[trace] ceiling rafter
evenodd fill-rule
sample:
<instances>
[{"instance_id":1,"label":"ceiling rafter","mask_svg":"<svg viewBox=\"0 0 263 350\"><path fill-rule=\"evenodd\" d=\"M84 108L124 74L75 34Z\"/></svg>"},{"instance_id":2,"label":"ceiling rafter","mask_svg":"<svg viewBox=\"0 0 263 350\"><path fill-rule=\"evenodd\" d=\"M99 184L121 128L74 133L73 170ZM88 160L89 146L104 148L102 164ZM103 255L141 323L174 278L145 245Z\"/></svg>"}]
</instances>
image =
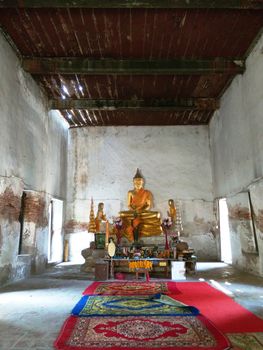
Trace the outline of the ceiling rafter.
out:
<instances>
[{"instance_id":1,"label":"ceiling rafter","mask_svg":"<svg viewBox=\"0 0 263 350\"><path fill-rule=\"evenodd\" d=\"M219 73L234 74L243 73L245 69L245 61L239 58L229 59L222 58L220 57L212 59L185 59L163 60L142 60L131 59L127 60L109 59L92 59L84 58L64 57L44 58L35 57L31 58L22 58L22 66L24 70L32 74L87 74L102 75L109 74L124 75L135 74L139 75L152 74L158 75L173 74L181 75L186 74L212 74Z\"/></svg>"},{"instance_id":2,"label":"ceiling rafter","mask_svg":"<svg viewBox=\"0 0 263 350\"><path fill-rule=\"evenodd\" d=\"M189 0L22 0L0 0L0 8L9 8L13 7L28 8L69 8L121 8L174 8L197 9L263 9L263 4L262 0Z\"/></svg>"},{"instance_id":3,"label":"ceiling rafter","mask_svg":"<svg viewBox=\"0 0 263 350\"><path fill-rule=\"evenodd\" d=\"M50 99L49 104L50 109L56 109L60 110L73 109L102 110L129 110L152 111L163 111L168 110L172 111L197 110L213 111L219 108L219 100L212 98L189 98L167 99L138 100L136 99L132 100L88 99Z\"/></svg>"}]
</instances>

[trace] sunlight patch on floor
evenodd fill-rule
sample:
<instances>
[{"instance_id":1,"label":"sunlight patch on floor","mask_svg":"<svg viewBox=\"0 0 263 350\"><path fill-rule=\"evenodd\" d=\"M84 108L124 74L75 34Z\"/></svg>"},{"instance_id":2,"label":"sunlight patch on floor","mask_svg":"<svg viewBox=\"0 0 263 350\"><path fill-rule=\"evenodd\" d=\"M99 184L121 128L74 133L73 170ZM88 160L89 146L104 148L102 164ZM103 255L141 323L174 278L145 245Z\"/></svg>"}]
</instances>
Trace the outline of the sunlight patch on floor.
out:
<instances>
[{"instance_id":1,"label":"sunlight patch on floor","mask_svg":"<svg viewBox=\"0 0 263 350\"><path fill-rule=\"evenodd\" d=\"M233 293L222 286L221 287L220 283L216 282L216 281L211 279L210 282L212 285L213 286L217 289L221 291L229 296L233 297L234 295Z\"/></svg>"}]
</instances>

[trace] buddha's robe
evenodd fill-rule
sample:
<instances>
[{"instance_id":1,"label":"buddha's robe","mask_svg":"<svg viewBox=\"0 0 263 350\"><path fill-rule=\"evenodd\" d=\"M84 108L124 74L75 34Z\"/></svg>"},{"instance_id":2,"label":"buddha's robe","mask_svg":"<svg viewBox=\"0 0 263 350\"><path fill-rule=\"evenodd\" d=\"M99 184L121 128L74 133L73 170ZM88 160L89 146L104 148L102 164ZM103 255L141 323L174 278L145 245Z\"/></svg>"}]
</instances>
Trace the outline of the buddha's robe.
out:
<instances>
[{"instance_id":1,"label":"buddha's robe","mask_svg":"<svg viewBox=\"0 0 263 350\"><path fill-rule=\"evenodd\" d=\"M124 222L124 226L126 227L126 235L129 240L134 240L134 229L139 228L139 238L145 236L151 236L160 235L162 232L161 224L160 215L157 211L151 211L144 208L150 208L152 201L152 195L150 191L141 188L140 190L136 191L134 190L129 192L129 203L128 203L130 210L120 212L120 216Z\"/></svg>"}]
</instances>

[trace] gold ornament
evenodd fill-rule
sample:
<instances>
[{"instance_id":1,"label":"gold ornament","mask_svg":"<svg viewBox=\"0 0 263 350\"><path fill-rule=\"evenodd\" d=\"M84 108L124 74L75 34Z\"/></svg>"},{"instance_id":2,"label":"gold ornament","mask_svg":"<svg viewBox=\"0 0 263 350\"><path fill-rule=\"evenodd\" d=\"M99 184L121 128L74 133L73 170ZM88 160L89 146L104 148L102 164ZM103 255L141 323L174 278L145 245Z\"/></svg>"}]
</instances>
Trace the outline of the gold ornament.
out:
<instances>
[{"instance_id":1,"label":"gold ornament","mask_svg":"<svg viewBox=\"0 0 263 350\"><path fill-rule=\"evenodd\" d=\"M95 220L94 209L93 198L91 198L91 202L90 215L89 220L90 218L88 229L89 232L96 233L96 224Z\"/></svg>"}]
</instances>

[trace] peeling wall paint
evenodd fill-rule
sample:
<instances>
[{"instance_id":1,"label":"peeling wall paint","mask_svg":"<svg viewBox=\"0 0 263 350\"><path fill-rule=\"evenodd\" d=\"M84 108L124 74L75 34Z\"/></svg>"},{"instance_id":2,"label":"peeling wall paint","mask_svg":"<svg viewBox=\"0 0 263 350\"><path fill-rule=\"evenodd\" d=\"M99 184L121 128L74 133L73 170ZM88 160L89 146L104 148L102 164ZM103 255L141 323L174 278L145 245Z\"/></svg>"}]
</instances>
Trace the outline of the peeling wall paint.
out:
<instances>
[{"instance_id":1,"label":"peeling wall paint","mask_svg":"<svg viewBox=\"0 0 263 350\"><path fill-rule=\"evenodd\" d=\"M23 184L20 179L13 177L0 177L0 187L1 209L0 221L1 243L0 266L0 284L6 283L10 280L23 278L16 269L19 241L20 225L18 221L20 205L18 201L21 197L22 193Z\"/></svg>"},{"instance_id":2,"label":"peeling wall paint","mask_svg":"<svg viewBox=\"0 0 263 350\"><path fill-rule=\"evenodd\" d=\"M255 215L255 220L256 226L262 235L263 237L263 209L259 209L257 212L256 217ZM262 236L261 238L263 238Z\"/></svg>"},{"instance_id":3,"label":"peeling wall paint","mask_svg":"<svg viewBox=\"0 0 263 350\"><path fill-rule=\"evenodd\" d=\"M48 224L47 212L46 203L44 199L38 194L36 194L32 192L27 192L25 200L24 217L24 221L28 222L35 223L37 227L46 227Z\"/></svg>"},{"instance_id":4,"label":"peeling wall paint","mask_svg":"<svg viewBox=\"0 0 263 350\"><path fill-rule=\"evenodd\" d=\"M21 203L21 199L20 197L15 195L13 191L10 187L9 187L5 189L4 193L0 194L0 218L9 220L9 222L18 221L19 216L20 212Z\"/></svg>"},{"instance_id":5,"label":"peeling wall paint","mask_svg":"<svg viewBox=\"0 0 263 350\"><path fill-rule=\"evenodd\" d=\"M3 239L1 227L0 225L0 255L2 253L3 245Z\"/></svg>"},{"instance_id":6,"label":"peeling wall paint","mask_svg":"<svg viewBox=\"0 0 263 350\"><path fill-rule=\"evenodd\" d=\"M257 242L254 231L254 228L252 219L251 208L249 202L249 192L242 192L227 198L227 203L229 215L229 221L230 233L232 256L235 263L238 267L246 270L250 272L256 273L259 268L259 256Z\"/></svg>"},{"instance_id":7,"label":"peeling wall paint","mask_svg":"<svg viewBox=\"0 0 263 350\"><path fill-rule=\"evenodd\" d=\"M245 220L251 220L251 213L249 208L247 207L239 207L241 206L237 204L233 206L230 206L229 209L229 217L230 219Z\"/></svg>"},{"instance_id":8,"label":"peeling wall paint","mask_svg":"<svg viewBox=\"0 0 263 350\"><path fill-rule=\"evenodd\" d=\"M65 232L66 233L80 232L84 231L88 231L88 223L86 222L79 222L74 220L70 220L66 222L64 226Z\"/></svg>"},{"instance_id":9,"label":"peeling wall paint","mask_svg":"<svg viewBox=\"0 0 263 350\"><path fill-rule=\"evenodd\" d=\"M48 235L47 218L48 202L51 196L62 199L66 199L67 135L68 126L57 111L48 112L46 98L30 75L23 70L17 57L1 33L0 34L0 116L1 127L0 132L0 146L1 152L0 175L0 223L1 239L0 268L1 272L0 283L6 283L26 277L30 272L32 262L36 271L43 269L46 265L48 249L47 241ZM34 205L34 211L26 213L28 220L27 231L22 238L31 237L30 249L23 256L19 254L20 231L21 227L19 220L22 194L24 190L32 190L40 194Z\"/></svg>"},{"instance_id":10,"label":"peeling wall paint","mask_svg":"<svg viewBox=\"0 0 263 350\"><path fill-rule=\"evenodd\" d=\"M263 192L262 188L263 178L263 121L262 117L263 103L263 75L258 73L263 71L262 49L263 39L263 34L246 61L246 70L244 74L236 77L221 99L221 107L214 115L209 126L211 154L214 184L214 191L217 198L226 197L228 202L231 232L231 240L233 260L233 264L244 270L263 276L263 237L262 228ZM248 205L240 203L230 203L233 198L238 198L238 194L243 191L250 192L253 216ZM254 224L258 249L257 253L248 234L253 229L252 224Z\"/></svg>"},{"instance_id":11,"label":"peeling wall paint","mask_svg":"<svg viewBox=\"0 0 263 350\"><path fill-rule=\"evenodd\" d=\"M254 216L254 220L257 239L259 254L258 258L259 260L259 273L262 277L263 275L263 179L252 184L249 188L251 199Z\"/></svg>"}]
</instances>

